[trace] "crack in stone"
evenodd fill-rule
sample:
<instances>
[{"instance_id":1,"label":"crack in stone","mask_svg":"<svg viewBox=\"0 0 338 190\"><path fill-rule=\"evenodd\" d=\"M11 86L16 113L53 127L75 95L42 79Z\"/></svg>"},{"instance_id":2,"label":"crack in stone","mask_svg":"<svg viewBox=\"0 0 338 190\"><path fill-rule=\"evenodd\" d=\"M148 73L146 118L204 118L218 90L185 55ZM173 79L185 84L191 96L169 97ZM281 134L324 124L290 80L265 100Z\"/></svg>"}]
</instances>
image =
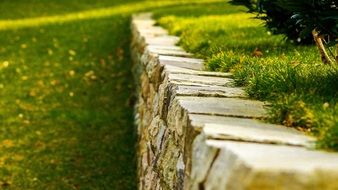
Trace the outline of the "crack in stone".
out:
<instances>
[{"instance_id":1,"label":"crack in stone","mask_svg":"<svg viewBox=\"0 0 338 190\"><path fill-rule=\"evenodd\" d=\"M203 181L199 182L198 185L199 190L205 190L205 187L204 186L210 173L213 166L219 155L221 150L219 149L217 149L215 154L213 158L209 168L208 169L204 178Z\"/></svg>"},{"instance_id":2,"label":"crack in stone","mask_svg":"<svg viewBox=\"0 0 338 190\"><path fill-rule=\"evenodd\" d=\"M219 91L220 92L215 92L214 94L210 93L211 94L206 94L202 92L200 92L193 94L177 93L177 96L192 97L208 97L225 98L245 98L245 96L241 96L237 95L233 96L234 95L222 95L222 93L226 93L227 92L223 92ZM207 91L208 93L211 91Z\"/></svg>"},{"instance_id":3,"label":"crack in stone","mask_svg":"<svg viewBox=\"0 0 338 190\"><path fill-rule=\"evenodd\" d=\"M264 140L260 141L252 139L238 138L232 136L222 135L222 137L207 137L207 140L221 140L236 142L245 142L257 144L262 144L279 145L283 145L295 147L304 147L304 145L290 143L277 141L269 140ZM311 147L310 145L309 147Z\"/></svg>"},{"instance_id":4,"label":"crack in stone","mask_svg":"<svg viewBox=\"0 0 338 190\"><path fill-rule=\"evenodd\" d=\"M189 112L189 114L207 115L208 116L219 116L228 117L237 118L252 119L263 120L267 119L267 116L247 116L239 115L227 114L211 113L207 113L193 112Z\"/></svg>"},{"instance_id":5,"label":"crack in stone","mask_svg":"<svg viewBox=\"0 0 338 190\"><path fill-rule=\"evenodd\" d=\"M234 87L234 83L232 82L226 82L222 84L217 84L209 82L197 81L188 80L182 79L170 79L169 77L169 82L175 82L179 84L182 83L186 82L189 83L195 83L205 85L213 85L221 87Z\"/></svg>"}]
</instances>

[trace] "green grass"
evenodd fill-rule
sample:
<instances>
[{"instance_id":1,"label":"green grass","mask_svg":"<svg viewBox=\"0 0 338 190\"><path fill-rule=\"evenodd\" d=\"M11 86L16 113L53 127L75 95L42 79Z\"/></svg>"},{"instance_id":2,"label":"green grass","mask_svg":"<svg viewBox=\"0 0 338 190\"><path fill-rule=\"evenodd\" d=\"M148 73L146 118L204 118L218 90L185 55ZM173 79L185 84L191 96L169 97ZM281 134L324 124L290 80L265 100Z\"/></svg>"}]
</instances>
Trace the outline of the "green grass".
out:
<instances>
[{"instance_id":1,"label":"green grass","mask_svg":"<svg viewBox=\"0 0 338 190\"><path fill-rule=\"evenodd\" d=\"M134 149L135 139L132 117L132 108L129 103L133 87L130 81L129 36L129 28L123 26L129 26L129 17L125 15L106 18L54 24L46 26L37 26L21 29L0 31L0 141L0 184L2 188L17 189L136 189L135 162L135 153ZM33 4L24 6L31 6L33 12Z\"/></svg>"},{"instance_id":2,"label":"green grass","mask_svg":"<svg viewBox=\"0 0 338 190\"><path fill-rule=\"evenodd\" d=\"M233 72L237 85L244 86L249 96L256 99L270 101L272 105L269 109L270 113L270 121L283 124L290 127L295 127L318 137L318 146L327 149L338 150L338 85L337 81L338 75L338 67L323 65L321 61L315 46L296 46L285 41L283 36L272 36L263 26L262 21L252 18L256 15L245 13L245 7L229 5L226 1L208 5L180 8L180 7L158 11L156 15L160 24L171 31L170 33L181 37L180 45L190 52L194 53L199 57L207 60L205 67L212 71Z\"/></svg>"},{"instance_id":3,"label":"green grass","mask_svg":"<svg viewBox=\"0 0 338 190\"><path fill-rule=\"evenodd\" d=\"M220 0L150 1L124 0L10 0L1 0L0 5L0 159L0 189L42 189L137 189L135 147L136 136L133 121L133 85L131 73L131 62L129 50L130 40L130 17L132 13L152 10L156 8L171 9L177 5L190 6L215 2Z\"/></svg>"},{"instance_id":4,"label":"green grass","mask_svg":"<svg viewBox=\"0 0 338 190\"><path fill-rule=\"evenodd\" d=\"M160 23L170 28L172 33L182 36L181 44L187 49L208 60L208 69L222 71L234 71L238 84L247 86L248 93L253 97L275 101L271 110L276 121L288 124L303 123L319 135L323 147L337 148L337 87L334 79L337 78L337 69L321 66L314 47L295 47L281 42L281 36L270 37L261 26L259 21L252 20L249 15L242 13L243 7L231 7L220 0L135 1L107 0L15 0L1 0L0 5L0 174L0 189L136 189L135 139L132 111L133 93L133 86L130 68L129 42L130 38L129 20L132 13L140 11L156 11L158 16L170 15L161 19ZM264 52L263 58L255 58L250 55L257 46ZM270 75L268 70L273 71Z\"/></svg>"}]
</instances>

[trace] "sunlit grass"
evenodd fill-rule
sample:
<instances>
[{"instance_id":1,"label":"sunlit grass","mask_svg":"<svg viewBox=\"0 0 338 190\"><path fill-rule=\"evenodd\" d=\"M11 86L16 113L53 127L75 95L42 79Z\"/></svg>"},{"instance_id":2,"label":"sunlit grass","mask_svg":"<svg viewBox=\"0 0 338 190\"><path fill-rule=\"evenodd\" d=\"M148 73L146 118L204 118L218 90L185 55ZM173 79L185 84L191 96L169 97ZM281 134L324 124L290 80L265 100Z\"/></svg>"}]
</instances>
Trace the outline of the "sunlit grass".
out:
<instances>
[{"instance_id":1,"label":"sunlit grass","mask_svg":"<svg viewBox=\"0 0 338 190\"><path fill-rule=\"evenodd\" d=\"M91 8L89 0L84 3L54 2L47 3L38 1L22 4L18 2L15 10L2 12L0 24L0 133L0 184L2 188L19 189L134 189L136 185L135 169L134 134L132 111L132 91L133 87L131 81L129 51L129 17L132 12L153 10L154 8L169 9L181 5L193 7L198 4L212 5L213 1L155 1L137 2L126 4L116 1L102 1L100 6ZM51 6L48 12L34 8L35 3L40 3ZM15 2L3 1L4 5L13 5ZM22 14L23 10L30 10Z\"/></svg>"},{"instance_id":2,"label":"sunlit grass","mask_svg":"<svg viewBox=\"0 0 338 190\"><path fill-rule=\"evenodd\" d=\"M61 14L63 15L46 16L30 18L25 18L14 20L0 20L0 30L15 29L25 27L31 27L49 24L54 24L68 22L83 20L104 18L105 17L109 17L118 15L131 14L136 12L145 11L150 11L157 8L166 7L176 5L180 5L180 6L192 4L196 3L201 4L217 2L221 0L189 0L183 1L176 0L172 1L141 1L104 8L100 8L92 10L87 10L73 13Z\"/></svg>"},{"instance_id":3,"label":"sunlit grass","mask_svg":"<svg viewBox=\"0 0 338 190\"><path fill-rule=\"evenodd\" d=\"M130 68L131 62L129 53L130 35L130 15L135 12L152 10L157 7L170 8L175 5L209 4L216 1L199 1L195 0L179 1L132 1L102 0L96 5L95 0L67 1L56 1L24 0L13 1L5 0L0 2L2 11L0 23L0 183L0 189L105 189L136 189L135 136L132 113L133 93L133 86ZM7 5L12 11L4 10Z\"/></svg>"},{"instance_id":4,"label":"sunlit grass","mask_svg":"<svg viewBox=\"0 0 338 190\"><path fill-rule=\"evenodd\" d=\"M325 148L338 150L338 106L337 102L338 88L337 78L338 70L337 66L328 66L321 63L316 46L297 46L284 40L283 36L272 36L264 27L260 20L254 19L254 15L245 12L245 8L240 6L233 6L224 2L207 8L200 6L195 7L196 12L192 15L182 10L173 9L157 13L160 25L166 27L173 34L181 37L180 45L190 52L194 53L199 57L206 59L206 68L210 70L226 72L230 71L234 73L235 79L238 85L245 86L246 92L253 98L272 102L270 113L270 121L297 128L315 135L319 138L318 145Z\"/></svg>"}]
</instances>

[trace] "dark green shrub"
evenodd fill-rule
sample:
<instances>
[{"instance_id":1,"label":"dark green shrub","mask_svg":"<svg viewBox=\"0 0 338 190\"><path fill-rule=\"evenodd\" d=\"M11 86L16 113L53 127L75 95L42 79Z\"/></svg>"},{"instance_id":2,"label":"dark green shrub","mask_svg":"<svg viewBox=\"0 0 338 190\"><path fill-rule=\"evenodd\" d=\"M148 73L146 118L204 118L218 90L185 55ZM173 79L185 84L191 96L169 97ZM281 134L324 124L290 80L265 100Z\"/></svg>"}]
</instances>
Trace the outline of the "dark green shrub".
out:
<instances>
[{"instance_id":1,"label":"dark green shrub","mask_svg":"<svg viewBox=\"0 0 338 190\"><path fill-rule=\"evenodd\" d=\"M334 62L338 63L338 4L337 0L311 0L313 1L305 0L253 0L232 0L231 4L241 4L249 8L249 12L257 12L258 14L257 18L264 20L267 28L271 30L275 34L285 34L287 38L297 43L309 43L314 41L319 49L322 61L326 64L333 64ZM328 48L331 46L336 46L336 50Z\"/></svg>"},{"instance_id":2,"label":"dark green shrub","mask_svg":"<svg viewBox=\"0 0 338 190\"><path fill-rule=\"evenodd\" d=\"M290 11L283 7L278 4L278 0L232 0L230 4L241 5L245 6L250 10L248 12L257 13L257 17L265 22L265 26L274 34L285 34L286 38L293 42L297 44L308 44L313 43L313 39L311 33L302 36L301 32L304 28L298 24L296 20L291 19L294 13Z\"/></svg>"},{"instance_id":3,"label":"dark green shrub","mask_svg":"<svg viewBox=\"0 0 338 190\"><path fill-rule=\"evenodd\" d=\"M319 49L322 61L327 64L333 64L334 62L338 63L338 4L337 0L296 0L298 1L290 0L276 0L278 5L284 9L292 13L292 17L288 20L294 22L302 28L300 32L301 36L306 36L312 34L315 42ZM329 48L336 45L336 50Z\"/></svg>"}]
</instances>

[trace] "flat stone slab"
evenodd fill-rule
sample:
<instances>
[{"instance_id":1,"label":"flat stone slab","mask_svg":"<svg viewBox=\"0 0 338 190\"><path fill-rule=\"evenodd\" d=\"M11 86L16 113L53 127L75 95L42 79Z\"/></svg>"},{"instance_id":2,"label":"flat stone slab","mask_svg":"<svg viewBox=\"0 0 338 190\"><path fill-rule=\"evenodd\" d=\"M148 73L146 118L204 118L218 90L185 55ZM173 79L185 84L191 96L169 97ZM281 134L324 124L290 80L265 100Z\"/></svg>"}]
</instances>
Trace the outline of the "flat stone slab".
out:
<instances>
[{"instance_id":1,"label":"flat stone slab","mask_svg":"<svg viewBox=\"0 0 338 190\"><path fill-rule=\"evenodd\" d=\"M240 98L226 98L204 97L190 97L178 96L177 99L182 107L188 111L188 113L193 114L213 115L224 116L236 117L247 118L266 118L266 110L264 109L265 103L259 101L239 99Z\"/></svg>"},{"instance_id":2,"label":"flat stone slab","mask_svg":"<svg viewBox=\"0 0 338 190\"><path fill-rule=\"evenodd\" d=\"M184 68L196 70L202 70L204 61L201 59L190 58L182 57L170 56L160 55L159 58L160 64L165 65L169 65Z\"/></svg>"},{"instance_id":3,"label":"flat stone slab","mask_svg":"<svg viewBox=\"0 0 338 190\"><path fill-rule=\"evenodd\" d=\"M246 97L245 92L240 88L235 88L219 86L202 86L204 87L198 86L191 86L181 85L177 85L176 91L176 95L183 96L195 96L214 97L220 97L237 98L242 97L242 98Z\"/></svg>"},{"instance_id":4,"label":"flat stone slab","mask_svg":"<svg viewBox=\"0 0 338 190\"><path fill-rule=\"evenodd\" d=\"M202 76L212 76L217 77L232 78L233 76L233 74L231 73L213 72L206 71L202 71L185 68L175 66L168 64L166 64L165 67L165 71L170 73L177 74L186 74Z\"/></svg>"},{"instance_id":5,"label":"flat stone slab","mask_svg":"<svg viewBox=\"0 0 338 190\"><path fill-rule=\"evenodd\" d=\"M180 49L171 49L160 47L152 46L148 46L147 48L149 52L154 53L160 55L175 56L188 57L192 57L192 54L186 52Z\"/></svg>"},{"instance_id":6,"label":"flat stone slab","mask_svg":"<svg viewBox=\"0 0 338 190\"><path fill-rule=\"evenodd\" d=\"M227 141L207 140L206 143L211 148L218 148L219 152L214 159L208 175L203 184L205 189L280 189L284 190L309 189L338 189L338 155L333 153L309 150L301 147L273 145Z\"/></svg>"},{"instance_id":7,"label":"flat stone slab","mask_svg":"<svg viewBox=\"0 0 338 190\"><path fill-rule=\"evenodd\" d=\"M249 121L244 126L242 121L238 122L238 118L233 118L234 121L228 123L224 125L218 124L213 124L207 123L203 129L203 133L205 134L208 139L231 140L240 141L261 143L270 144L281 144L299 146L310 147L314 147L314 139L298 133L293 132L295 131L281 130L281 127L259 123ZM253 125L246 125L251 124Z\"/></svg>"},{"instance_id":8,"label":"flat stone slab","mask_svg":"<svg viewBox=\"0 0 338 190\"><path fill-rule=\"evenodd\" d=\"M179 84L180 82L184 83L188 82L189 83L194 83L208 85L219 86L228 87L232 87L234 86L234 82L233 79L220 77L201 76L196 75L180 74L170 74L168 75L169 81L175 81Z\"/></svg>"},{"instance_id":9,"label":"flat stone slab","mask_svg":"<svg viewBox=\"0 0 338 190\"><path fill-rule=\"evenodd\" d=\"M168 35L168 32L164 29L162 27L152 26L148 26L148 25L143 28L139 28L139 30L138 30L142 37L143 36L149 36L149 35L153 36L164 35Z\"/></svg>"},{"instance_id":10,"label":"flat stone slab","mask_svg":"<svg viewBox=\"0 0 338 190\"><path fill-rule=\"evenodd\" d=\"M181 47L174 45L149 45L146 47L153 49L169 50L171 50L184 51Z\"/></svg>"},{"instance_id":11,"label":"flat stone slab","mask_svg":"<svg viewBox=\"0 0 338 190\"><path fill-rule=\"evenodd\" d=\"M179 40L179 38L175 36L159 36L147 35L149 36L144 36L145 42L145 44L150 45L166 45L168 46L177 44Z\"/></svg>"},{"instance_id":12,"label":"flat stone slab","mask_svg":"<svg viewBox=\"0 0 338 190\"><path fill-rule=\"evenodd\" d=\"M258 120L239 118L224 117L200 115L190 114L189 117L191 120L192 125L196 125L201 128L206 139L230 140L247 142L251 142L271 144L280 144L313 148L314 146L315 139L300 132L296 130L279 125L268 124Z\"/></svg>"},{"instance_id":13,"label":"flat stone slab","mask_svg":"<svg viewBox=\"0 0 338 190\"><path fill-rule=\"evenodd\" d=\"M138 28L137 29L139 33L141 29L142 30L148 29L148 30L154 27L154 24L157 23L153 20L135 20L131 23L135 26L134 27Z\"/></svg>"}]
</instances>

